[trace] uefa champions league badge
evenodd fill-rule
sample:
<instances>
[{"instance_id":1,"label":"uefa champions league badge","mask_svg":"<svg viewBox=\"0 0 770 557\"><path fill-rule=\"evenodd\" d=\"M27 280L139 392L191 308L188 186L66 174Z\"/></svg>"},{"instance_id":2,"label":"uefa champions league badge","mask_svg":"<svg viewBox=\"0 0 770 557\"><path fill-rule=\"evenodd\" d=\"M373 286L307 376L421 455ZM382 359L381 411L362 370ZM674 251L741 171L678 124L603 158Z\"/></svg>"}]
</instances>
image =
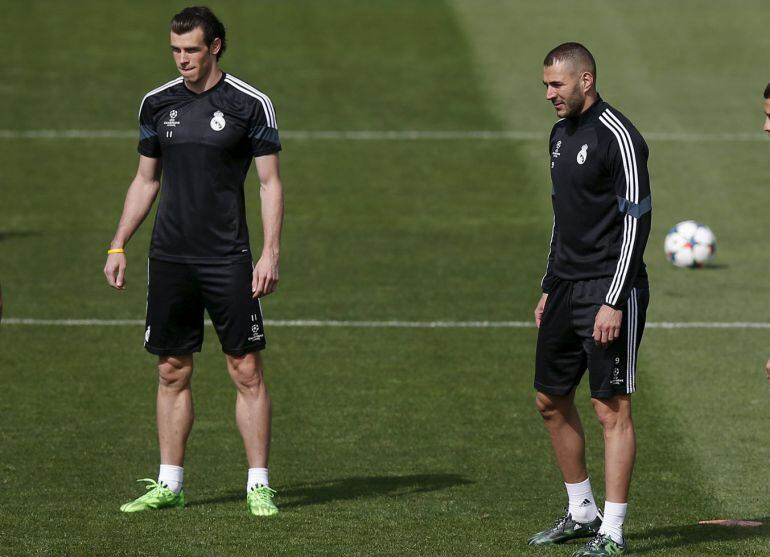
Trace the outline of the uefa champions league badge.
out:
<instances>
[{"instance_id":1,"label":"uefa champions league badge","mask_svg":"<svg viewBox=\"0 0 770 557\"><path fill-rule=\"evenodd\" d=\"M168 128L174 128L182 123L177 119L178 114L178 110L172 109L169 113L169 119L162 123Z\"/></svg>"},{"instance_id":2,"label":"uefa champions league badge","mask_svg":"<svg viewBox=\"0 0 770 557\"><path fill-rule=\"evenodd\" d=\"M551 156L552 154L552 159L557 159L561 154L559 150L562 144L562 140L559 140L556 144L554 151L552 151ZM555 161L553 160L552 160L550 165L551 169L553 169L555 165Z\"/></svg>"},{"instance_id":3,"label":"uefa champions league badge","mask_svg":"<svg viewBox=\"0 0 770 557\"><path fill-rule=\"evenodd\" d=\"M251 335L248 339L248 341L252 342L260 340L264 337L264 335L260 333L260 329L259 324L255 323L251 326L252 337Z\"/></svg>"},{"instance_id":4,"label":"uefa champions league badge","mask_svg":"<svg viewBox=\"0 0 770 557\"><path fill-rule=\"evenodd\" d=\"M562 140L558 140L555 147L554 151L552 151L552 158L558 158L561 154L559 150L562 144Z\"/></svg>"},{"instance_id":5,"label":"uefa champions league badge","mask_svg":"<svg viewBox=\"0 0 770 557\"><path fill-rule=\"evenodd\" d=\"M226 123L223 112L219 111L216 111L213 117L210 122L210 127L215 131L220 131L225 128Z\"/></svg>"}]
</instances>

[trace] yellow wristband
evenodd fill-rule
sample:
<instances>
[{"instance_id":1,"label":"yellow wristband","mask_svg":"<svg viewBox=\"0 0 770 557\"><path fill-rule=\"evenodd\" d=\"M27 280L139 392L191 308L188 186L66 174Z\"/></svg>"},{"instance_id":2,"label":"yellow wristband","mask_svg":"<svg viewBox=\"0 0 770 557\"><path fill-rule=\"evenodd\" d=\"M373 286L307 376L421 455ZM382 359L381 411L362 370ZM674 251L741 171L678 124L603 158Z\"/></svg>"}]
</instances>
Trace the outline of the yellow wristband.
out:
<instances>
[{"instance_id":1,"label":"yellow wristband","mask_svg":"<svg viewBox=\"0 0 770 557\"><path fill-rule=\"evenodd\" d=\"M122 248L116 248L114 249L109 249L107 250L107 254L114 254L121 253L125 253L125 250Z\"/></svg>"}]
</instances>

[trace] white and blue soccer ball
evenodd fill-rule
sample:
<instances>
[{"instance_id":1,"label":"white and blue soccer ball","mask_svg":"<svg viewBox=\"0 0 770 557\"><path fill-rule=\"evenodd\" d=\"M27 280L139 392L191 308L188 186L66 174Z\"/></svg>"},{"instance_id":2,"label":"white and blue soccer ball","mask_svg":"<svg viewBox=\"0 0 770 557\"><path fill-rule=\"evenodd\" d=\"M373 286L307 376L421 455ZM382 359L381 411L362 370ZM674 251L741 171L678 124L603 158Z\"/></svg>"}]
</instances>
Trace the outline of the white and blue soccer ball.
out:
<instances>
[{"instance_id":1,"label":"white and blue soccer ball","mask_svg":"<svg viewBox=\"0 0 770 557\"><path fill-rule=\"evenodd\" d=\"M710 228L704 224L690 220L679 223L670 230L665 239L664 248L667 258L674 266L688 268L701 268L714 256L716 249L716 237Z\"/></svg>"}]
</instances>

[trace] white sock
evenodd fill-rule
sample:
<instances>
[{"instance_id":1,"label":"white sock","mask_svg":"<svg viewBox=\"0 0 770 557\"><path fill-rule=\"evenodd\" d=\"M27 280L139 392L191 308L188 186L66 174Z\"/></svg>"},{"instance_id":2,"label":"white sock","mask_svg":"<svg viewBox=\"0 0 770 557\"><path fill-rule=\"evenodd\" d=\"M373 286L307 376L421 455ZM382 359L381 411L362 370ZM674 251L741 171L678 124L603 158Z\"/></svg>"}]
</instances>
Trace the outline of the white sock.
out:
<instances>
[{"instance_id":1,"label":"white sock","mask_svg":"<svg viewBox=\"0 0 770 557\"><path fill-rule=\"evenodd\" d=\"M606 501L603 520L599 533L610 536L616 543L624 544L623 531L623 526L627 508L627 503L617 503Z\"/></svg>"},{"instance_id":2,"label":"white sock","mask_svg":"<svg viewBox=\"0 0 770 557\"><path fill-rule=\"evenodd\" d=\"M161 463L158 478L158 482L161 483L177 494L182 490L184 474L184 468L179 466L162 464Z\"/></svg>"},{"instance_id":3,"label":"white sock","mask_svg":"<svg viewBox=\"0 0 770 557\"><path fill-rule=\"evenodd\" d=\"M247 492L254 488L254 487L258 485L269 486L268 473L268 468L248 468Z\"/></svg>"},{"instance_id":4,"label":"white sock","mask_svg":"<svg viewBox=\"0 0 770 557\"><path fill-rule=\"evenodd\" d=\"M573 520L582 523L588 523L592 521L596 518L598 511L591 488L590 477L582 482L573 484L564 482L569 498L569 511Z\"/></svg>"}]
</instances>

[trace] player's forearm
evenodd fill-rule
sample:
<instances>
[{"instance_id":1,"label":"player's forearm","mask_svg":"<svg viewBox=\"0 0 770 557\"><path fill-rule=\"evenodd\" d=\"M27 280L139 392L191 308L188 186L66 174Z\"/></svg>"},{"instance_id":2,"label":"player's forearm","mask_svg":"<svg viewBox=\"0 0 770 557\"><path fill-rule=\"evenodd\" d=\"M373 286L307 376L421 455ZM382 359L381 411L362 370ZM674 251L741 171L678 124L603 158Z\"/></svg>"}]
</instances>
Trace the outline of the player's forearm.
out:
<instances>
[{"instance_id":1,"label":"player's forearm","mask_svg":"<svg viewBox=\"0 0 770 557\"><path fill-rule=\"evenodd\" d=\"M123 248L127 243L144 220L149 212L160 188L160 183L156 180L147 180L137 177L132 183L127 192L121 217L115 234L110 244L110 248Z\"/></svg>"},{"instance_id":2,"label":"player's forearm","mask_svg":"<svg viewBox=\"0 0 770 557\"><path fill-rule=\"evenodd\" d=\"M263 253L271 256L276 259L279 258L281 234L283 219L284 206L282 185L279 176L274 176L260 185L261 212L263 227Z\"/></svg>"}]
</instances>

